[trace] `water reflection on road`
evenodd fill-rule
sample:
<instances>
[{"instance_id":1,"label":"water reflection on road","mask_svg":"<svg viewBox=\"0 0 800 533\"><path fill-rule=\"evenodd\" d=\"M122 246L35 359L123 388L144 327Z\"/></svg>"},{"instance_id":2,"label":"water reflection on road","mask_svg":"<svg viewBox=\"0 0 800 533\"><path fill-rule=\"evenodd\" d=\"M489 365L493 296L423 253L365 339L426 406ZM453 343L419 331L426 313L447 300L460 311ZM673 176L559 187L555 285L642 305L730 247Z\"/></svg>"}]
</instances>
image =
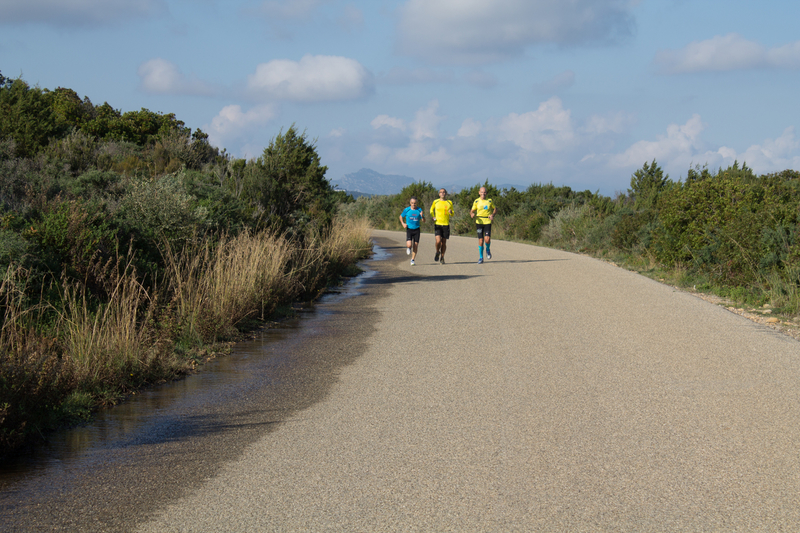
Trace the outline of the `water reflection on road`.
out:
<instances>
[{"instance_id":1,"label":"water reflection on road","mask_svg":"<svg viewBox=\"0 0 800 533\"><path fill-rule=\"evenodd\" d=\"M51 470L62 470L80 466L80 462L90 455L93 449L123 446L148 441L148 436L170 421L168 413L191 413L193 404L201 405L207 403L212 390L215 397L241 396L250 386L264 386L270 375L262 369L288 364L280 354L270 348L282 341L302 342L303 336L311 334L331 312L330 308L342 299L358 295L362 284L376 273L368 268L369 261L386 259L388 253L375 245L373 257L361 264L365 271L342 287L327 293L312 306L299 309L297 317L281 322L277 327L259 331L254 339L236 344L229 356L216 359L204 365L200 372L175 382L155 386L134 395L115 407L101 411L90 422L78 427L49 434L46 443L34 446L0 464L0 490L5 490L15 483L45 474Z\"/></svg>"}]
</instances>

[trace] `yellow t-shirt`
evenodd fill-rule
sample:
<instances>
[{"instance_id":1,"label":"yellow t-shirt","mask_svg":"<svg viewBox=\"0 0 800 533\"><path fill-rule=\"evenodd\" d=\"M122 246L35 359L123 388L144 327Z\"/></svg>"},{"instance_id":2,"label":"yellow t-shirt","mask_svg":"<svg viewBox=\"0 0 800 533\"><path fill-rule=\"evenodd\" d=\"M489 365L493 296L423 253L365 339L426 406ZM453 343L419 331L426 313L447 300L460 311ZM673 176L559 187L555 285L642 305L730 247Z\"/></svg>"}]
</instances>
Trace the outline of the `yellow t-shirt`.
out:
<instances>
[{"instance_id":1,"label":"yellow t-shirt","mask_svg":"<svg viewBox=\"0 0 800 533\"><path fill-rule=\"evenodd\" d=\"M491 224L492 220L488 217L494 212L495 208L492 199L484 199L479 198L474 201L472 208L476 213L475 220L476 224Z\"/></svg>"},{"instance_id":2,"label":"yellow t-shirt","mask_svg":"<svg viewBox=\"0 0 800 533\"><path fill-rule=\"evenodd\" d=\"M453 209L453 201L437 199L432 202L430 213L435 219L435 225L449 225L449 219Z\"/></svg>"}]
</instances>

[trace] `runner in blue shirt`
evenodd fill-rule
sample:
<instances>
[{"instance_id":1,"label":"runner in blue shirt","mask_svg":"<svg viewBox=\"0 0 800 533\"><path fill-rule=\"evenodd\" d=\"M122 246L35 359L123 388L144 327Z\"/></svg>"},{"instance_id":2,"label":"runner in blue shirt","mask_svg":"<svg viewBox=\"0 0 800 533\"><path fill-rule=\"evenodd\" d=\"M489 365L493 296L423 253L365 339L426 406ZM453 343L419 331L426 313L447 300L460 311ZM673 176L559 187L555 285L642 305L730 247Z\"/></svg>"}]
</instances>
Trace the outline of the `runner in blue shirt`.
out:
<instances>
[{"instance_id":1,"label":"runner in blue shirt","mask_svg":"<svg viewBox=\"0 0 800 533\"><path fill-rule=\"evenodd\" d=\"M411 266L415 265L415 259L417 251L421 232L419 223L424 222L423 210L417 207L417 198L413 197L409 201L410 205L404 209L400 216L401 223L406 230L407 242L407 255L411 255Z\"/></svg>"}]
</instances>

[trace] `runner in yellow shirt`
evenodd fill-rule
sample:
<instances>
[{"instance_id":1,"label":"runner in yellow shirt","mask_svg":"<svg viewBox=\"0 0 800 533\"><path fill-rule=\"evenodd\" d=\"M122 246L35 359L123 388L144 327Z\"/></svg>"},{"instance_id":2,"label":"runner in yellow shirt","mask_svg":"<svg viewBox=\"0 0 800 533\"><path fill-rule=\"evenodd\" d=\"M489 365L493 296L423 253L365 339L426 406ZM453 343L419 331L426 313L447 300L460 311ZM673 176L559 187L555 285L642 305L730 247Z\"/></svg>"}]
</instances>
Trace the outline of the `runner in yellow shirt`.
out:
<instances>
[{"instance_id":1,"label":"runner in yellow shirt","mask_svg":"<svg viewBox=\"0 0 800 533\"><path fill-rule=\"evenodd\" d=\"M439 190L439 199L434 200L431 206L430 213L434 221L435 235L435 244L436 250L434 262L440 262L443 266L445 263L446 240L450 238L450 229L449 220L450 216L454 214L452 201L446 199L447 195L447 190L443 188Z\"/></svg>"},{"instance_id":2,"label":"runner in yellow shirt","mask_svg":"<svg viewBox=\"0 0 800 533\"><path fill-rule=\"evenodd\" d=\"M482 264L484 255L484 242L486 246L486 253L487 259L493 258L490 251L491 229L491 224L496 212L496 208L493 203L492 199L486 199L487 192L485 187L479 188L479 198L475 200L470 212L470 217L475 218L479 243L479 257L478 264Z\"/></svg>"}]
</instances>

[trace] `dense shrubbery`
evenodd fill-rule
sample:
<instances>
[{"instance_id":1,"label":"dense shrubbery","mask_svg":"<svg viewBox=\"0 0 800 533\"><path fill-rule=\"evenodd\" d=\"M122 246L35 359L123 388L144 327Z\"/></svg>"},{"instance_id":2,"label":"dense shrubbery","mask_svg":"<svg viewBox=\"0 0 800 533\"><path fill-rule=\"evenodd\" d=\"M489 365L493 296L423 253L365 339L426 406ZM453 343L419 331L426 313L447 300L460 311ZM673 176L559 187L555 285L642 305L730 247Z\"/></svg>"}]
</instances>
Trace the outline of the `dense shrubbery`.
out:
<instances>
[{"instance_id":1,"label":"dense shrubbery","mask_svg":"<svg viewBox=\"0 0 800 533\"><path fill-rule=\"evenodd\" d=\"M579 192L549 184L534 184L522 192L513 188L500 190L486 182L485 186L498 207L493 237L533 242L543 245L610 258L645 271L659 270L660 274L679 273L685 283L691 283L719 293L749 299L751 303L764 303L768 300L788 314L800 313L800 172L789 170L775 174L757 176L746 166L733 165L715 172L697 167L688 170L686 181L673 182L653 160L632 174L630 189L613 199L588 191ZM410 195L411 186L398 195L360 199L345 208L347 213L367 216L376 228L401 229L397 216ZM477 184L454 195L455 213L450 228L457 234L471 234L473 226L467 214L481 185Z\"/></svg>"},{"instance_id":2,"label":"dense shrubbery","mask_svg":"<svg viewBox=\"0 0 800 533\"><path fill-rule=\"evenodd\" d=\"M330 186L313 144L293 127L279 133L257 160L235 159L209 145L203 131L192 132L173 115L141 111L121 113L106 103L98 107L68 89L49 90L29 87L24 81L0 77L0 413L0 452L24 441L27 436L69 415L78 415L135 387L187 371L195 362L194 348L231 338L247 320L267 317L279 306L298 298L313 298L327 283L368 251L368 228L365 222L334 223L337 203L345 199Z\"/></svg>"}]
</instances>

